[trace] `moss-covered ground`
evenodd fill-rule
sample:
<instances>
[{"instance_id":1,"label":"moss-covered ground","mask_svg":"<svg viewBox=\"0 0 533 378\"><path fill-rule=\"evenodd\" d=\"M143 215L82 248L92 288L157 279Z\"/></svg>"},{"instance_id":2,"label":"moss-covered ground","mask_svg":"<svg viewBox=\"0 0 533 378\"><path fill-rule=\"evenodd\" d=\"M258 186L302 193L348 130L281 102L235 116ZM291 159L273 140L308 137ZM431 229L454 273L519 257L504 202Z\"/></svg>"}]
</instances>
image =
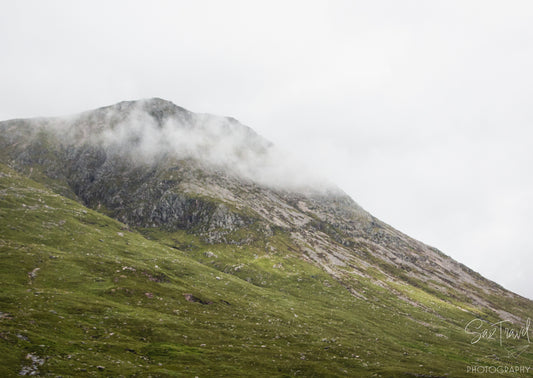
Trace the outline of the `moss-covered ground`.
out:
<instances>
[{"instance_id":1,"label":"moss-covered ground","mask_svg":"<svg viewBox=\"0 0 533 378\"><path fill-rule=\"evenodd\" d=\"M318 267L306 260L285 234L276 231L271 238L247 246L203 244L197 237L184 232L168 233L155 229L132 230L123 224L56 193L49 188L21 175L2 165L0 172L0 377L16 376L23 371L54 376L181 376L185 377L288 376L318 377L339 376L468 376L467 367L473 365L510 366L533 366L533 358L528 350L513 354L507 352L529 345L525 339L506 341L506 349L493 340L482 340L472 345L473 336L465 333L464 326L478 315L496 321L491 315L458 300L448 301L421 288L405 283L382 285L373 277L346 277L365 297L354 296L340 283Z\"/></svg>"}]
</instances>

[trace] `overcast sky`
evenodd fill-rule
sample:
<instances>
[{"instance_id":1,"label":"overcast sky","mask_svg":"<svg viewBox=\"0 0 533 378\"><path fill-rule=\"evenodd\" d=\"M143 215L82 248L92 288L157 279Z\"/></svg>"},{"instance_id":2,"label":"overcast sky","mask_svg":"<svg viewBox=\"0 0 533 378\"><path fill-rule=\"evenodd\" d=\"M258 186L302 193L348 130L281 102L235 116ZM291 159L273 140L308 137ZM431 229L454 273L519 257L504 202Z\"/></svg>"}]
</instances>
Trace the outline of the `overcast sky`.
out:
<instances>
[{"instance_id":1,"label":"overcast sky","mask_svg":"<svg viewBox=\"0 0 533 378\"><path fill-rule=\"evenodd\" d=\"M340 186L368 211L400 230L439 249L487 277L520 294L533 298L533 151L533 2L529 1L223 1L0 1L0 119L69 114L126 100L159 96L193 111L233 116L286 150L292 151Z\"/></svg>"}]
</instances>

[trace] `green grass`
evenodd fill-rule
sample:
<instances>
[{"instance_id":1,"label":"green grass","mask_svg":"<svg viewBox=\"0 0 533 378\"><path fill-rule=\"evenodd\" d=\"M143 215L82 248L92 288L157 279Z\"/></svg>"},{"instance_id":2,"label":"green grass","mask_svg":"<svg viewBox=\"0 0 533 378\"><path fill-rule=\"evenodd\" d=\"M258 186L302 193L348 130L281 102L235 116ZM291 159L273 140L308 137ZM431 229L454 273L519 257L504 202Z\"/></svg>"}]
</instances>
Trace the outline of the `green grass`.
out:
<instances>
[{"instance_id":1,"label":"green grass","mask_svg":"<svg viewBox=\"0 0 533 378\"><path fill-rule=\"evenodd\" d=\"M132 230L120 222L87 208L4 166L0 166L0 284L0 356L0 376L15 376L32 362L25 357L30 354L46 359L38 369L41 375L64 376L182 376L186 377L285 376L410 376L414 374L466 376L466 365L533 365L531 353L508 359L497 344L484 340L473 346L463 328L479 309L461 301L449 302L423 289L407 284L378 285L375 277L344 276L345 281L364 292L366 300L355 297L339 282L314 264L308 262L286 234L277 230L269 240L258 234L251 245L207 245L194 235L183 232L166 233L158 229ZM400 293L419 305L414 305L391 291ZM197 301L188 301L185 294L191 294Z\"/></svg>"}]
</instances>

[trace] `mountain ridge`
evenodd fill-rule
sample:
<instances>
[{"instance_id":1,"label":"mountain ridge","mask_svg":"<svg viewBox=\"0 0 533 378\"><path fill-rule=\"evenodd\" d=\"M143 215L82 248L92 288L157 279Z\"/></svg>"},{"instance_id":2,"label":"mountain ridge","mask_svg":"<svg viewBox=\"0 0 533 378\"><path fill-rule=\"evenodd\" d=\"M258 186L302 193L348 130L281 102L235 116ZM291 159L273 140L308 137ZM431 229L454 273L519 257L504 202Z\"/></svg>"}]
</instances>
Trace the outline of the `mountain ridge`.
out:
<instances>
[{"instance_id":1,"label":"mountain ridge","mask_svg":"<svg viewBox=\"0 0 533 378\"><path fill-rule=\"evenodd\" d=\"M189 157L185 155L185 162L181 161L182 156L168 157L168 152L157 161L155 165L165 165L175 171L180 167L172 164L179 162L186 167L182 169L187 177L181 177L177 173L180 183L184 188L183 192L192 192L191 188L195 187L209 198L217 198L228 204L235 206L238 203L245 203L247 208L252 209L262 219L268 221L274 225L286 228L302 227L302 217L307 218L304 223L309 223L317 213L313 213L311 219L306 213L309 209L306 203L301 202L297 196L306 194L294 190L283 193L275 190L268 192L262 191L261 196L253 196L250 202L244 195L235 200L235 194L240 186L246 185L238 175L234 177L228 176L223 167L212 171L204 165L197 167L194 161L189 168ZM333 195L342 205L338 207L333 206L334 201L328 204L329 208L320 210L319 221L328 223L329 227L334 226L349 232L352 236L361 230L357 231L356 218L364 218L364 222L360 222L359 227L363 227L373 238L380 239L379 243L399 249L408 250L413 244L428 251L436 250L408 237L370 215L339 189L335 188ZM98 126L107 121L106 127L115 127L119 116L129 124L128 116L138 111L145 112L155 119L158 127L163 127L165 121L171 120L177 116L180 123L178 127L192 127L197 126L194 122L195 114L168 101L158 98L128 101L82 113L77 116L73 116L74 126L70 127L76 131L88 123L91 127L93 122ZM74 184L78 186L75 195L81 195L82 200L91 206L102 206L102 202L92 203L96 200L105 200L100 193L81 193L81 187L85 188L94 182L95 187L100 188L106 184L95 176L100 176L107 181L112 170L117 168L113 164L120 164L122 170L129 169L145 175L142 181L146 179L154 179L156 174L165 175L169 172L157 172L152 162L145 163L136 161L122 160L119 153L117 161L111 161L111 168L104 167L104 161L114 159L106 156L115 153L108 146L103 150L96 144L80 152L90 155L80 167L79 162L85 159L73 155L71 150L61 159L65 161L77 160L78 164L71 168L69 172L62 173L63 176L72 176L76 172L82 172L85 176L74 179ZM161 226L167 223L169 215L165 212L151 216L146 220L142 220L144 211L139 201L134 201L137 210L130 208L125 210L129 216L115 214L123 221L129 221L139 226L147 227L151 222ZM266 209L256 206L268 199L272 199L271 208L280 205L279 199L272 196L289 196L289 206L284 206L288 213L269 213L265 217ZM159 191L159 195L170 194L164 200L175 201L174 205L179 204L182 199L175 193L169 194L169 189L172 185L176 184L178 180L159 180L158 186L164 186ZM128 182L134 181L134 174L126 174L118 175L114 172L113 180L120 180L120 186ZM187 170L201 169L208 179L200 182L190 175ZM250 197L254 191L261 191L261 183L255 183L251 181L249 188L249 192L245 194ZM250 128L235 122L235 127L246 129L246 136L252 136L253 139L260 138L255 132L249 133ZM108 170L104 172L97 172L89 165L97 165L101 163L100 168ZM227 186L232 187L232 198L224 197L223 193L228 194ZM227 131L227 124L223 122L220 126L223 132ZM104 206L114 208L116 204L107 202ZM324 192L322 199L328 201L328 192ZM116 190L109 196L116 199L118 190ZM311 192L311 198L315 196L320 197L321 193ZM340 244L349 243L338 236ZM315 199L314 206L320 206L320 201ZM336 212L340 213L341 217L331 216ZM349 219L349 223L343 222L342 217ZM260 146L266 145L271 146L271 142L266 142ZM175 207L168 203L167 210ZM150 203L155 202L153 197L148 199ZM245 139L239 143L245 144L249 141ZM228 117L216 117L220 120L224 120ZM126 201L122 198L118 200L122 204ZM296 209L297 213L290 213L291 209ZM193 156L192 160L199 160L197 156ZM177 220L185 215L179 214ZM53 117L51 122L58 121ZM23 165L25 157L21 158L22 162ZM243 220L233 220L238 223ZM215 223L221 221L216 218ZM152 174L151 178L145 176ZM133 136L138 139L138 134ZM224 225L231 228L230 224ZM75 139L74 144L79 143ZM105 193L104 197L111 193ZM44 119L39 119L40 123ZM408 257L406 263L409 264Z\"/></svg>"},{"instance_id":2,"label":"mountain ridge","mask_svg":"<svg viewBox=\"0 0 533 378\"><path fill-rule=\"evenodd\" d=\"M505 289L445 255L437 249L411 238L374 217L338 188L328 185L307 188L306 175L299 176L285 187L281 179L299 169L279 169L280 160L273 145L245 126L230 118L195 114L162 99L123 102L64 119L15 120L0 122L0 156L2 162L18 173L44 185L55 193L74 200L92 210L121 222L126 229L137 232L164 247L184 253L202 264L251 283L260 288L269 288L269 276L286 280L284 259L300 261L322 271L347 294L334 294L344 303L363 303L371 308L391 307L380 311L416 312L415 320L421 324L429 321L442 324L438 329L453 328L453 336L468 353L475 356L476 350L463 344L468 334L460 336L468 318L481 318L488 322L503 319L513 324L525 324L533 308L531 301ZM284 287L270 283L283 293Z\"/></svg>"}]
</instances>

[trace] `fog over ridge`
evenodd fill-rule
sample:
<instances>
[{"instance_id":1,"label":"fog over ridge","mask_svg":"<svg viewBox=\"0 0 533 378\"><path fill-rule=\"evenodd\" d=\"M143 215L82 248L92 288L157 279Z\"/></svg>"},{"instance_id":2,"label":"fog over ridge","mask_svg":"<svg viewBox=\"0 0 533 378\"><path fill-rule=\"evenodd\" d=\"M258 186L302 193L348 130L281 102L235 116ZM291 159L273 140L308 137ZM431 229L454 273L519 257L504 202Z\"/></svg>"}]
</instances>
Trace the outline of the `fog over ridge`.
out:
<instances>
[{"instance_id":1,"label":"fog over ridge","mask_svg":"<svg viewBox=\"0 0 533 378\"><path fill-rule=\"evenodd\" d=\"M128 101L67 117L62 117L45 122L46 128L56 130L65 143L88 143L103 147L111 154L124 154L139 162L154 162L163 155L169 155L181 159L193 159L205 164L259 184L277 189L298 191L339 192L340 190L326 180L288 151L284 151L233 118L201 113L193 113L168 101L156 98L133 101Z\"/></svg>"}]
</instances>

